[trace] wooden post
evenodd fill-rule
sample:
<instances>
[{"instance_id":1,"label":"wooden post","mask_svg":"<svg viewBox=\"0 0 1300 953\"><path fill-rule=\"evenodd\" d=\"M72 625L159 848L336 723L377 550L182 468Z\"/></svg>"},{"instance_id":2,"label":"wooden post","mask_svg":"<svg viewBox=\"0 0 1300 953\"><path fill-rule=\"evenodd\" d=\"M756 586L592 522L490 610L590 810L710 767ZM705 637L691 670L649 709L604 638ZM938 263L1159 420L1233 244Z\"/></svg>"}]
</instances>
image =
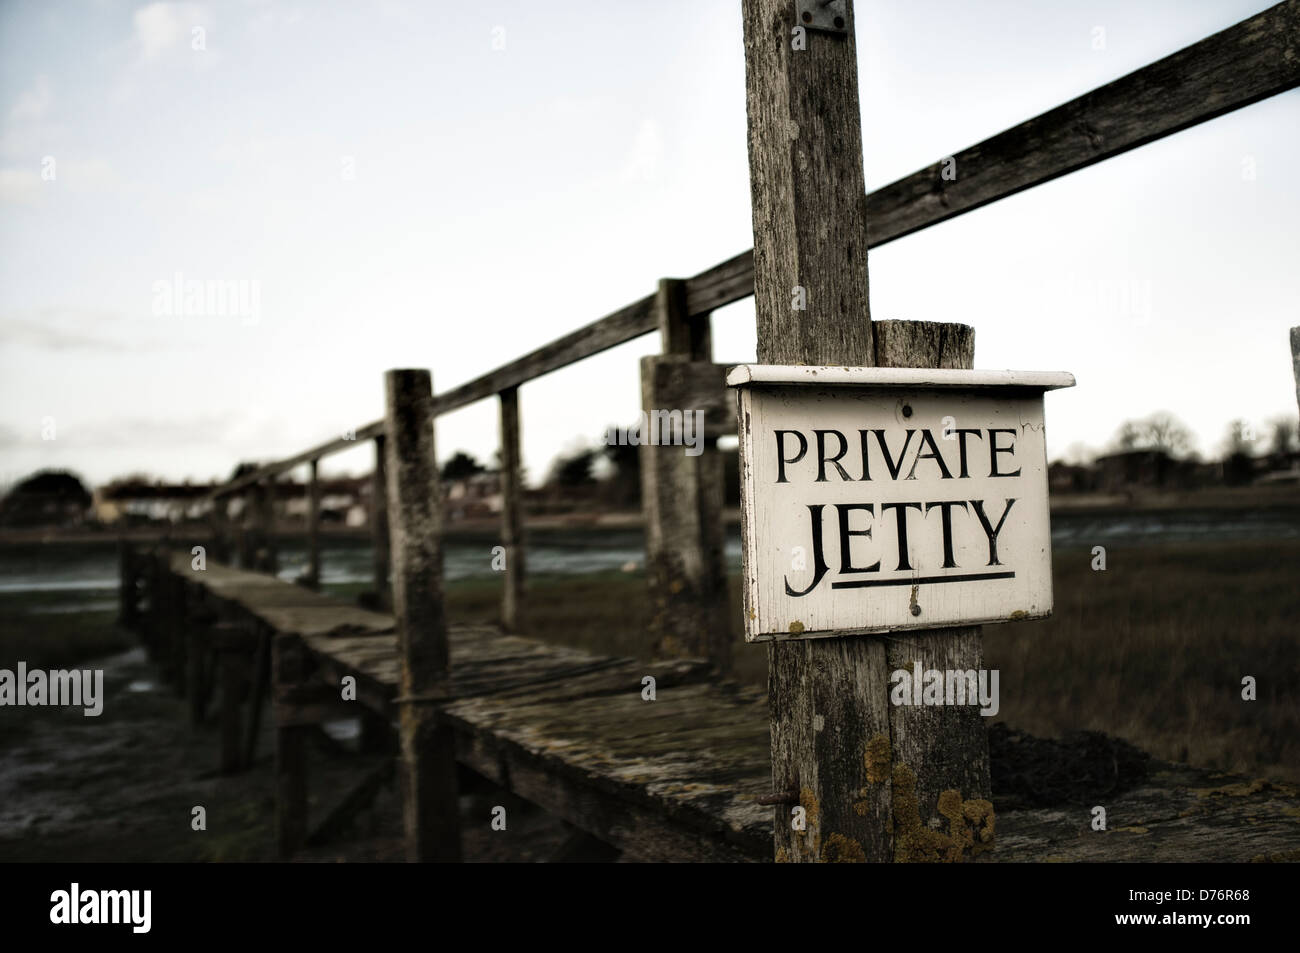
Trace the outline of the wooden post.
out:
<instances>
[{"instance_id":1,"label":"wooden post","mask_svg":"<svg viewBox=\"0 0 1300 953\"><path fill-rule=\"evenodd\" d=\"M276 724L275 770L276 778L276 833L279 856L283 859L289 857L303 845L307 836L308 809L306 746L313 728L296 718L286 717L284 703L305 680L306 663L301 643L296 636L277 634L273 636L273 696ZM231 735L237 738L237 725L229 729ZM223 761L227 749L223 743Z\"/></svg>"},{"instance_id":2,"label":"wooden post","mask_svg":"<svg viewBox=\"0 0 1300 953\"><path fill-rule=\"evenodd\" d=\"M240 507L236 527L236 540L239 568L251 571L256 570L256 545L255 532L253 527L254 513L256 506L256 493L244 492L237 497Z\"/></svg>"},{"instance_id":3,"label":"wooden post","mask_svg":"<svg viewBox=\"0 0 1300 953\"><path fill-rule=\"evenodd\" d=\"M386 467L393 574L393 601L401 660L400 687L402 699L399 725L403 767L403 804L408 861L459 861L460 852L454 731L439 721L428 698L446 684L449 671L449 651L442 590L441 499L436 461L430 373L425 370L392 370L386 373Z\"/></svg>"},{"instance_id":4,"label":"wooden post","mask_svg":"<svg viewBox=\"0 0 1300 953\"><path fill-rule=\"evenodd\" d=\"M502 626L506 631L518 632L522 626L526 571L522 499L523 495L520 444L520 424L517 388L512 387L500 392L500 444L501 448L500 487L502 498L502 513L501 536L505 559L505 571L502 607Z\"/></svg>"},{"instance_id":5,"label":"wooden post","mask_svg":"<svg viewBox=\"0 0 1300 953\"><path fill-rule=\"evenodd\" d=\"M692 321L687 304L687 283L684 279L662 278L656 291L655 312L663 353L688 355L691 360L712 361L711 330L711 317L705 313Z\"/></svg>"},{"instance_id":6,"label":"wooden post","mask_svg":"<svg viewBox=\"0 0 1300 953\"><path fill-rule=\"evenodd\" d=\"M227 623L214 626L209 633L209 639L217 655L220 683L220 732L221 740L220 771L224 774L236 774L244 765L243 750L242 711L248 678L248 661L253 640L250 633L242 626ZM305 800L305 785L300 771L291 784L301 785ZM301 757L301 749L289 757Z\"/></svg>"},{"instance_id":7,"label":"wooden post","mask_svg":"<svg viewBox=\"0 0 1300 953\"><path fill-rule=\"evenodd\" d=\"M253 519L255 527L253 547L254 570L274 575L278 570L278 562L273 534L274 530L274 498L275 484L273 478L257 482L253 500Z\"/></svg>"},{"instance_id":8,"label":"wooden post","mask_svg":"<svg viewBox=\"0 0 1300 953\"><path fill-rule=\"evenodd\" d=\"M137 623L139 616L139 589L137 584L138 564L134 551L123 535L119 536L117 543L119 566L119 610L118 623L124 627L131 628Z\"/></svg>"},{"instance_id":9,"label":"wooden post","mask_svg":"<svg viewBox=\"0 0 1300 953\"><path fill-rule=\"evenodd\" d=\"M722 672L730 669L731 651L722 515L724 492L723 462L712 433L708 440L700 427L701 452L688 454L684 445L642 444L640 453L642 501L646 543L646 569L651 609L650 632L656 657L704 657ZM711 330L708 316L692 322L686 304L686 282L679 279L661 279L656 296L656 313L664 354L641 359L642 407L646 422L643 442L656 430L656 412L685 415L701 409L698 398L700 380L721 392L724 386L711 361Z\"/></svg>"},{"instance_id":10,"label":"wooden post","mask_svg":"<svg viewBox=\"0 0 1300 953\"><path fill-rule=\"evenodd\" d=\"M208 548L208 558L214 561L225 563L229 563L230 555L228 545L228 528L226 524L226 507L229 503L223 496L212 499L209 516L210 538Z\"/></svg>"},{"instance_id":11,"label":"wooden post","mask_svg":"<svg viewBox=\"0 0 1300 953\"><path fill-rule=\"evenodd\" d=\"M1300 406L1300 326L1290 328L1290 341L1293 365L1293 375L1296 385L1296 396L1298 409Z\"/></svg>"},{"instance_id":12,"label":"wooden post","mask_svg":"<svg viewBox=\"0 0 1300 953\"><path fill-rule=\"evenodd\" d=\"M869 314L863 165L852 2L846 2L844 33L807 29L805 49L793 49L794 5L788 0L743 0L755 256L755 292L759 363L873 365L878 357ZM795 791L807 814L807 832L794 831L788 804L776 808L774 841L778 860L798 861L927 859L926 844L940 791L953 791L962 799L987 798L987 748L978 713L916 711L888 705L889 671L915 659L938 668L978 666L978 629L909 633L893 651L889 639L869 636L769 643L769 681L774 791ZM880 360L896 366L970 366L974 342L969 328L949 325L918 326L899 322L881 338Z\"/></svg>"},{"instance_id":13,"label":"wooden post","mask_svg":"<svg viewBox=\"0 0 1300 953\"><path fill-rule=\"evenodd\" d=\"M372 552L374 603L376 608L385 608L391 605L390 584L390 532L387 496L385 437L381 435L374 439L375 465L372 473L370 522L372 538Z\"/></svg>"},{"instance_id":14,"label":"wooden post","mask_svg":"<svg viewBox=\"0 0 1300 953\"><path fill-rule=\"evenodd\" d=\"M320 523L321 489L319 475L319 460L313 459L310 463L308 490L308 503L306 516L307 530L308 565L306 575L306 583L312 588L319 588L321 577Z\"/></svg>"}]
</instances>

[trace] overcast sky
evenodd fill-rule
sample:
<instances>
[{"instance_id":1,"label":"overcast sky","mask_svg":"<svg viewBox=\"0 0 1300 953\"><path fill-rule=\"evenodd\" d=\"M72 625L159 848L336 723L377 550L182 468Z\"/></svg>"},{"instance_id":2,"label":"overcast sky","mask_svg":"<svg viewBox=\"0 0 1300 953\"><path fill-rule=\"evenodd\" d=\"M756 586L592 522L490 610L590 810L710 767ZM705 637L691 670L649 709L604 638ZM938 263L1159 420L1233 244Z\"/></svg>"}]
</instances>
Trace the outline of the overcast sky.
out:
<instances>
[{"instance_id":1,"label":"overcast sky","mask_svg":"<svg viewBox=\"0 0 1300 953\"><path fill-rule=\"evenodd\" d=\"M660 276L690 276L751 246L740 0L436 3L224 2L104 3L8 2L0 6L0 473L6 483L40 467L70 467L95 483L132 470L197 481L228 474L237 461L282 458L382 415L382 372L389 367L431 367L436 390L448 389L651 292ZM1192 426L1202 453L1217 453L1229 420L1296 414L1286 328L1300 323L1300 91L1289 92L871 252L873 317L967 322L977 327L977 367L1073 371L1079 386L1047 395L1049 453L1106 445L1122 420L1168 409ZM1267 8L1244 0L1071 0L1003 2L859 0L857 25L867 188L876 188ZM558 451L631 419L639 408L638 357L659 349L651 335L521 388L525 465L536 480ZM439 419L439 455L463 448L489 460L498 443L494 400ZM244 282L243 312L194 315L159 294L179 276L184 280ZM752 299L714 314L715 360L740 364L756 355ZM366 447L326 461L325 473L369 469Z\"/></svg>"}]
</instances>

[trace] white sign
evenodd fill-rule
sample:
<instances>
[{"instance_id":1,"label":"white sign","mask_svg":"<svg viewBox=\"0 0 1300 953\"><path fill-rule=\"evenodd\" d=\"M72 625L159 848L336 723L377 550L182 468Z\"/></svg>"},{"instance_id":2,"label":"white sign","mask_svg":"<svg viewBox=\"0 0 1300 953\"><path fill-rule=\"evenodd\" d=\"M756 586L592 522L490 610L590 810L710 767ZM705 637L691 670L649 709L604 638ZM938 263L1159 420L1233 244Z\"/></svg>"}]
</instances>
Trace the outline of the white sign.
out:
<instances>
[{"instance_id":1,"label":"white sign","mask_svg":"<svg viewBox=\"0 0 1300 953\"><path fill-rule=\"evenodd\" d=\"M1052 610L1051 558L1043 404L1044 390L1074 385L1073 376L1062 373L745 365L731 369L727 382L738 389L746 639L750 641L817 637L975 624L1046 617Z\"/></svg>"}]
</instances>

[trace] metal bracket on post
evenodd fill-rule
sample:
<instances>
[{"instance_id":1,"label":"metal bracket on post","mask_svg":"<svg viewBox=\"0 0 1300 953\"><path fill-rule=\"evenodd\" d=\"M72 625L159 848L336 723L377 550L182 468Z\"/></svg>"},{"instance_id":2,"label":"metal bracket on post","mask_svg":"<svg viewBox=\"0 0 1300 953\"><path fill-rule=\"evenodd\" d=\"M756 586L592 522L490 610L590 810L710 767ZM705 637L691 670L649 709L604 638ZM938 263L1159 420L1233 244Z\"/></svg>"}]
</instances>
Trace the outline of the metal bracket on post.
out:
<instances>
[{"instance_id":1,"label":"metal bracket on post","mask_svg":"<svg viewBox=\"0 0 1300 953\"><path fill-rule=\"evenodd\" d=\"M799 22L804 28L837 33L847 33L848 23L846 7L846 0L798 0L796 10Z\"/></svg>"}]
</instances>

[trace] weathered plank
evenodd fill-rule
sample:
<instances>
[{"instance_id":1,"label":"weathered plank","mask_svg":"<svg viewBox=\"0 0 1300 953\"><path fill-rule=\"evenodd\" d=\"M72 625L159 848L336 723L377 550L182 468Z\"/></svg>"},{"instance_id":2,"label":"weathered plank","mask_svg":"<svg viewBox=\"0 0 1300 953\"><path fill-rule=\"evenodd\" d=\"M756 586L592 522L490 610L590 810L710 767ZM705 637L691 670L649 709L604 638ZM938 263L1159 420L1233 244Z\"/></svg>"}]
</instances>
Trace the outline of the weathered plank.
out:
<instances>
[{"instance_id":1,"label":"weathered plank","mask_svg":"<svg viewBox=\"0 0 1300 953\"><path fill-rule=\"evenodd\" d=\"M339 452L355 448L358 442L372 439L383 434L384 420L378 420L365 425L347 434L315 446L293 456L260 467L216 488L204 498L205 502L235 493L282 474L302 464Z\"/></svg>"},{"instance_id":2,"label":"weathered plank","mask_svg":"<svg viewBox=\"0 0 1300 953\"><path fill-rule=\"evenodd\" d=\"M1300 84L1300 1L1288 0L1209 37L948 157L955 161L956 179L943 179L944 159L866 195L867 246L875 247L1291 89ZM687 295L692 314L732 304L753 294L754 248L688 279Z\"/></svg>"},{"instance_id":3,"label":"weathered plank","mask_svg":"<svg viewBox=\"0 0 1300 953\"><path fill-rule=\"evenodd\" d=\"M655 295L652 294L557 339L507 364L454 389L437 395L433 403L434 413L439 415L447 413L581 360L655 330L657 326L654 311Z\"/></svg>"}]
</instances>

